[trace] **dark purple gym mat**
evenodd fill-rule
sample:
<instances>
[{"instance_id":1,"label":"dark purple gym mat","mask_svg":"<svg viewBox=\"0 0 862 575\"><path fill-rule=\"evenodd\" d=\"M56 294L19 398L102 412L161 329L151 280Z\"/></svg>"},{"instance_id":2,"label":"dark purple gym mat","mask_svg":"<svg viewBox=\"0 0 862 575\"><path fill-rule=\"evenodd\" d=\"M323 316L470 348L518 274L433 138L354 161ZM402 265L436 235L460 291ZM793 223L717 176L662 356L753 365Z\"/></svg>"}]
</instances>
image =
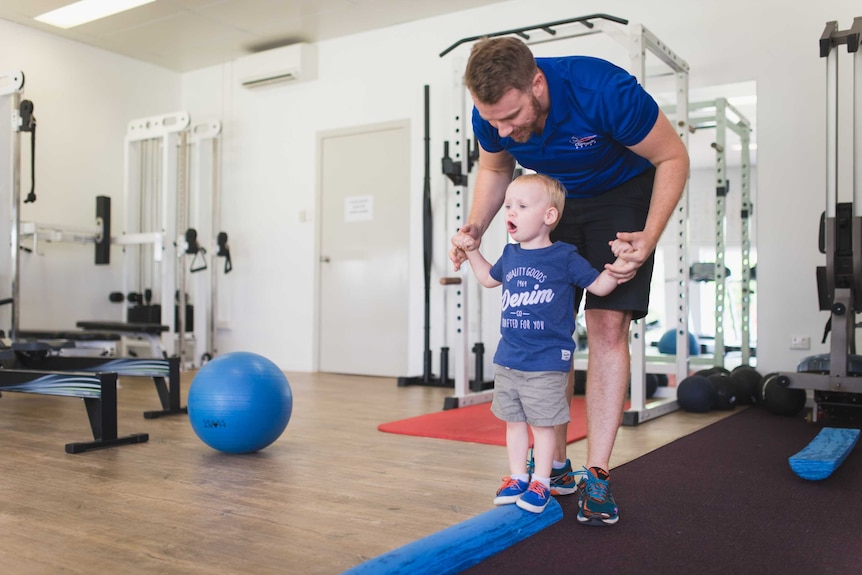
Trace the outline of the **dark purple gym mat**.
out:
<instances>
[{"instance_id":1,"label":"dark purple gym mat","mask_svg":"<svg viewBox=\"0 0 862 575\"><path fill-rule=\"evenodd\" d=\"M729 574L862 573L862 441L830 478L818 482L802 480L791 471L787 460L816 436L823 424L809 424L801 417L776 416L754 406L611 471L613 492L622 513L618 524L608 527L591 527L577 524L577 495L558 497L564 512L563 520L463 572L468 575L523 573L547 575L581 573L646 574ZM829 427L841 426L830 420Z\"/></svg>"}]
</instances>

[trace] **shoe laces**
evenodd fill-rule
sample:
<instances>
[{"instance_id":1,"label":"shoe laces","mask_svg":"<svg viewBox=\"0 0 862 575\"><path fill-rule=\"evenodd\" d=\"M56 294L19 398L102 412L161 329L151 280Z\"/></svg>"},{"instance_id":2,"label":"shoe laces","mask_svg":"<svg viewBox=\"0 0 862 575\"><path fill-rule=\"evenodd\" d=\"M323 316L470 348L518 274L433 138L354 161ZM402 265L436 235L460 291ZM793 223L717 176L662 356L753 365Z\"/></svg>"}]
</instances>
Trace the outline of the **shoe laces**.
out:
<instances>
[{"instance_id":1,"label":"shoe laces","mask_svg":"<svg viewBox=\"0 0 862 575\"><path fill-rule=\"evenodd\" d=\"M586 484L585 489L587 496L591 499L598 501L604 501L607 497L609 489L608 481L597 478L594 474L585 468L583 469L585 470L578 472L586 476Z\"/></svg>"},{"instance_id":2,"label":"shoe laces","mask_svg":"<svg viewBox=\"0 0 862 575\"><path fill-rule=\"evenodd\" d=\"M535 493L543 498L547 497L548 490L543 484L538 481L534 481L529 484L527 491Z\"/></svg>"},{"instance_id":3,"label":"shoe laces","mask_svg":"<svg viewBox=\"0 0 862 575\"><path fill-rule=\"evenodd\" d=\"M571 479L573 482L577 483L578 478L585 475L590 475L589 472L585 469L583 470L571 471L566 474L566 477Z\"/></svg>"},{"instance_id":4,"label":"shoe laces","mask_svg":"<svg viewBox=\"0 0 862 575\"><path fill-rule=\"evenodd\" d=\"M502 479L503 483L497 493L501 492L504 490L512 487L516 488L519 487L518 480L514 479L509 476L507 476Z\"/></svg>"}]
</instances>

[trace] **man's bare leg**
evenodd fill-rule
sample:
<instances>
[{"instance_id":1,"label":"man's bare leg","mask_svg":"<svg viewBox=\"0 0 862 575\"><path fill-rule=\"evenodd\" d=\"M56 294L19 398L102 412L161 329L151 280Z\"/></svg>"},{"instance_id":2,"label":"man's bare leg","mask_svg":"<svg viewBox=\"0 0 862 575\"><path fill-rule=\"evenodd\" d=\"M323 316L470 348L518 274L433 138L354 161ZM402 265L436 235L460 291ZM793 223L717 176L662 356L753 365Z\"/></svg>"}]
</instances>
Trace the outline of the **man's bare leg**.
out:
<instances>
[{"instance_id":1,"label":"man's bare leg","mask_svg":"<svg viewBox=\"0 0 862 575\"><path fill-rule=\"evenodd\" d=\"M617 431L622 419L622 415L630 374L629 331L631 312L592 309L585 312L589 342L586 396L587 430L587 468L597 467L607 471Z\"/></svg>"},{"instance_id":2,"label":"man's bare leg","mask_svg":"<svg viewBox=\"0 0 862 575\"><path fill-rule=\"evenodd\" d=\"M619 511L610 489L608 469L617 431L621 422L630 373L630 359L628 339L631 316L630 312L607 310L587 310L586 319L589 341L589 363L587 375L586 403L588 440L587 449L587 468L590 470L579 485L579 511L577 517L579 523L587 525L608 525L618 523Z\"/></svg>"}]
</instances>

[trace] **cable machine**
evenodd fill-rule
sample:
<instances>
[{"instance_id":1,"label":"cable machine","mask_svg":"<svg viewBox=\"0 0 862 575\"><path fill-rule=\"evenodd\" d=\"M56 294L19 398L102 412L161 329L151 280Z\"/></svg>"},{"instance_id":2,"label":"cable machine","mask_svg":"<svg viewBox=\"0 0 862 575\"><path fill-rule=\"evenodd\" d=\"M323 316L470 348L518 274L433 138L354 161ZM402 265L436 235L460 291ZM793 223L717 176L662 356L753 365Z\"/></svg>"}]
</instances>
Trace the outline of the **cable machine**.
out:
<instances>
[{"instance_id":1,"label":"cable machine","mask_svg":"<svg viewBox=\"0 0 862 575\"><path fill-rule=\"evenodd\" d=\"M12 112L6 119L11 139L0 150L9 161L9 180L3 180L0 197L8 198L10 250L0 261L0 266L9 276L0 295L0 321L9 326L9 340L62 340L68 344L50 351L70 356L75 348L102 347L104 355L117 355L116 342L120 341L120 355L128 355L128 347L139 341L148 346L152 358L180 357L183 368L198 367L215 354L215 294L219 274L232 271L227 233L218 230L219 175L221 123L216 121L192 125L189 116L183 112L130 121L125 142L125 218L123 234L111 236L111 202L108 196L97 196L95 224L88 228L20 221L20 134L27 131L35 138L35 121L32 102L21 98L24 81L23 72L0 75L0 96L8 97ZM60 242L94 244L96 264L110 264L110 244L123 246L124 289L110 294L111 302L128 302L120 321L77 321L80 331L20 331L20 252L39 253L40 244ZM225 257L223 272L214 264L217 257ZM24 202L35 201L35 185ZM199 314L193 314L193 301L197 301ZM208 263L206 246L218 246L211 249ZM93 352L79 349L83 356Z\"/></svg>"},{"instance_id":2,"label":"cable machine","mask_svg":"<svg viewBox=\"0 0 862 575\"><path fill-rule=\"evenodd\" d=\"M858 158L862 148L862 52L859 48L862 37L862 17L856 17L850 29L840 31L836 21L828 21L819 41L820 57L826 61L826 204L822 222L821 249L826 255L826 265L817 269L820 309L830 311L828 326L831 330L830 354L806 358L799 366L801 372L780 372L776 379L776 385L788 389L814 390L813 420L817 420L820 409L846 412L849 407L857 411L862 403L862 375L859 371L860 356L856 355L856 316L862 309L859 302L862 297L862 161ZM847 53L852 55L852 103L850 121L842 123L852 131L852 144L849 153L852 160L852 204L839 204L839 136L842 126L839 116L839 47L846 45Z\"/></svg>"},{"instance_id":3,"label":"cable machine","mask_svg":"<svg viewBox=\"0 0 862 575\"><path fill-rule=\"evenodd\" d=\"M188 113L179 112L134 120L129 123L125 140L125 180L124 193L126 216L123 234L113 238L113 243L123 246L123 291L112 293L112 302L127 302L119 321L81 321L76 324L85 330L99 330L121 335L128 346L137 339L148 344L153 357L179 357L183 368L198 367L213 357L215 350L215 293L218 276L217 266L207 263L207 249L198 238L209 238L219 251L212 250L211 259L225 256L224 274L232 270L226 232L213 232L218 228L219 144L221 123L213 121L192 126Z\"/></svg>"}]
</instances>

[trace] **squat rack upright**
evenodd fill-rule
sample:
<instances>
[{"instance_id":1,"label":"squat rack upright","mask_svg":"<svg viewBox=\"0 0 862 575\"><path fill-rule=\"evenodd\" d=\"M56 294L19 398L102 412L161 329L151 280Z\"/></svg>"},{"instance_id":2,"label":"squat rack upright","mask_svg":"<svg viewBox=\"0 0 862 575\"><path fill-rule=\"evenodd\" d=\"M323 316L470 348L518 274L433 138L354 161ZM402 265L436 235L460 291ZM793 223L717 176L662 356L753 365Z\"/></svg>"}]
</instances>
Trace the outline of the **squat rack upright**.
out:
<instances>
[{"instance_id":1,"label":"squat rack upright","mask_svg":"<svg viewBox=\"0 0 862 575\"><path fill-rule=\"evenodd\" d=\"M713 365L724 368L724 358L727 350L724 325L725 313L728 308L727 294L726 253L727 197L730 192L730 182L727 171L727 135L728 129L739 136L740 144L740 189L741 203L740 222L742 299L741 304L741 350L742 365L749 365L752 355L750 328L751 283L752 279L750 260L751 254L750 220L752 213L750 166L751 122L723 96L713 100L690 103L689 110L692 116L690 120L692 131L710 128L715 128L715 140L712 144L715 154L715 203L716 209L714 225L715 255L713 278L715 282L714 312L715 332Z\"/></svg>"}]
</instances>

